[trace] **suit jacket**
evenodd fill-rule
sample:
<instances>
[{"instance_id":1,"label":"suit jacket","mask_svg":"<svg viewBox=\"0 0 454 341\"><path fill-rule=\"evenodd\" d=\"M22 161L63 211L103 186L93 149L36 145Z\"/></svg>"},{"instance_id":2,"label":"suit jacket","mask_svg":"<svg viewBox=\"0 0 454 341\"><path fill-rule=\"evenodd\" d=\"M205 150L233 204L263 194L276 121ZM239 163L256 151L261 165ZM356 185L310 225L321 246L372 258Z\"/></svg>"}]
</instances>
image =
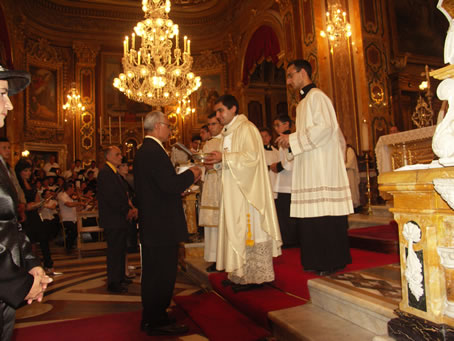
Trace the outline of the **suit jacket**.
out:
<instances>
[{"instance_id":1,"label":"suit jacket","mask_svg":"<svg viewBox=\"0 0 454 341\"><path fill-rule=\"evenodd\" d=\"M120 228L129 228L129 223L127 219L127 215L130 208L129 205L127 191L123 182L119 174L114 172L109 165L105 164L98 174L97 183L97 195L99 214L99 223L101 227L105 229Z\"/></svg>"},{"instance_id":2,"label":"suit jacket","mask_svg":"<svg viewBox=\"0 0 454 341\"><path fill-rule=\"evenodd\" d=\"M40 261L32 254L30 241L20 229L20 225L17 219L17 210L18 198L13 184L2 160L0 160L0 264L0 300L15 308L18 307L30 290L33 284L33 276L28 273L31 268L40 265Z\"/></svg>"},{"instance_id":3,"label":"suit jacket","mask_svg":"<svg viewBox=\"0 0 454 341\"><path fill-rule=\"evenodd\" d=\"M169 157L162 147L154 140L150 138L145 138L142 146L137 152L134 162L134 175L136 196L139 212L139 228L141 243L145 246L169 246L174 245L187 239L187 229L185 217L182 204L181 193L193 183L194 179L193 173L189 170L181 174L177 175Z\"/></svg>"}]
</instances>

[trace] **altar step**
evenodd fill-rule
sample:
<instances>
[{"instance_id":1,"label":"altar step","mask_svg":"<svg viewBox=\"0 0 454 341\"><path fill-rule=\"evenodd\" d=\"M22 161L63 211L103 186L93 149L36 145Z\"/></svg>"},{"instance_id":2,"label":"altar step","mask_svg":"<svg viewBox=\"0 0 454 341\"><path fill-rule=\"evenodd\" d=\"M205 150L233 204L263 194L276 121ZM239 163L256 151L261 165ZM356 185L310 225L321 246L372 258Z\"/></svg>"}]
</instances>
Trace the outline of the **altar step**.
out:
<instances>
[{"instance_id":1,"label":"altar step","mask_svg":"<svg viewBox=\"0 0 454 341\"><path fill-rule=\"evenodd\" d=\"M269 317L273 325L273 333L279 340L294 341L316 341L321 340L325 341L362 340L385 341L394 340L387 335L387 322L396 316L392 313L398 306L400 299L400 267L396 265L387 266L309 280L308 285L312 302L305 305L277 311L270 312Z\"/></svg>"},{"instance_id":2,"label":"altar step","mask_svg":"<svg viewBox=\"0 0 454 341\"><path fill-rule=\"evenodd\" d=\"M348 216L349 229L355 229L360 228L380 225L384 225L388 224L392 219L393 221L393 216L379 215L374 215L362 214L358 213L356 214L352 214Z\"/></svg>"},{"instance_id":3,"label":"altar step","mask_svg":"<svg viewBox=\"0 0 454 341\"><path fill-rule=\"evenodd\" d=\"M272 311L268 313L273 334L278 340L293 341L348 341L365 340L382 341L393 340L387 336L387 322L394 317L393 312L397 307L401 298L400 279L400 268L397 264L340 274L309 280L308 285L311 299L309 303L291 308ZM211 288L206 267L210 264L201 259L192 258L187 260L187 272L193 279L197 278L204 287Z\"/></svg>"}]
</instances>

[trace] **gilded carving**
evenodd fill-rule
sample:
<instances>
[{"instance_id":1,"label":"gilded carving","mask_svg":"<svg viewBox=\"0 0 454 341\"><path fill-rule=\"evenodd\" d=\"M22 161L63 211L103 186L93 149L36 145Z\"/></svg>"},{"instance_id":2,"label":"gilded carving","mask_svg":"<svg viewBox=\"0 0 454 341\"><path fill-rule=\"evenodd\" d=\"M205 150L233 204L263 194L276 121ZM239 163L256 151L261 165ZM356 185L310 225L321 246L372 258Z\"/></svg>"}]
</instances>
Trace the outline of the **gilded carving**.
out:
<instances>
[{"instance_id":1,"label":"gilded carving","mask_svg":"<svg viewBox=\"0 0 454 341\"><path fill-rule=\"evenodd\" d=\"M279 6L279 7L281 14L287 12L291 7L292 1L288 0L275 0L275 1Z\"/></svg>"},{"instance_id":2,"label":"gilded carving","mask_svg":"<svg viewBox=\"0 0 454 341\"><path fill-rule=\"evenodd\" d=\"M73 49L77 56L78 62L78 63L83 64L89 64L93 65L96 64L96 57L100 49L100 47L96 45L89 45L83 42L77 41L73 43Z\"/></svg>"},{"instance_id":3,"label":"gilded carving","mask_svg":"<svg viewBox=\"0 0 454 341\"><path fill-rule=\"evenodd\" d=\"M28 56L31 56L43 62L48 63L58 63L62 61L62 59L55 48L51 46L48 40L44 38L39 38L38 41L31 40L27 40L26 45L26 51Z\"/></svg>"},{"instance_id":4,"label":"gilded carving","mask_svg":"<svg viewBox=\"0 0 454 341\"><path fill-rule=\"evenodd\" d=\"M213 51L211 50L203 50L200 55L196 56L194 56L193 69L196 70L200 70L217 68L222 65L224 64L222 60L222 56L218 53L213 53Z\"/></svg>"}]
</instances>

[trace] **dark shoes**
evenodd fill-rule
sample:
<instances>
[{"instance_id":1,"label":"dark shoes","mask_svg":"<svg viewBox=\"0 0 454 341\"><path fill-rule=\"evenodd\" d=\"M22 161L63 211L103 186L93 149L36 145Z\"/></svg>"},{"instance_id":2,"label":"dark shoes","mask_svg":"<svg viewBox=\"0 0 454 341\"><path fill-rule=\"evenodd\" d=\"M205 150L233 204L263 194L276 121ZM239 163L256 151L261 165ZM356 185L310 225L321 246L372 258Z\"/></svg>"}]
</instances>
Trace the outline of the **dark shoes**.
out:
<instances>
[{"instance_id":1,"label":"dark shoes","mask_svg":"<svg viewBox=\"0 0 454 341\"><path fill-rule=\"evenodd\" d=\"M214 263L208 267L206 269L207 272L209 273L218 272L222 272L216 269L216 262Z\"/></svg>"},{"instance_id":2,"label":"dark shoes","mask_svg":"<svg viewBox=\"0 0 454 341\"><path fill-rule=\"evenodd\" d=\"M110 293L123 294L128 292L128 290L127 288L120 284L110 284L107 289Z\"/></svg>"},{"instance_id":3,"label":"dark shoes","mask_svg":"<svg viewBox=\"0 0 454 341\"><path fill-rule=\"evenodd\" d=\"M316 271L316 274L319 276L328 276L333 274L344 269L344 267L339 267L335 268L327 270Z\"/></svg>"},{"instance_id":4,"label":"dark shoes","mask_svg":"<svg viewBox=\"0 0 454 341\"><path fill-rule=\"evenodd\" d=\"M141 325L141 330L147 333L147 335L151 336L166 335L179 335L187 333L189 331L189 327L183 324L178 324L174 322L161 326L152 326L147 323L142 322Z\"/></svg>"}]
</instances>

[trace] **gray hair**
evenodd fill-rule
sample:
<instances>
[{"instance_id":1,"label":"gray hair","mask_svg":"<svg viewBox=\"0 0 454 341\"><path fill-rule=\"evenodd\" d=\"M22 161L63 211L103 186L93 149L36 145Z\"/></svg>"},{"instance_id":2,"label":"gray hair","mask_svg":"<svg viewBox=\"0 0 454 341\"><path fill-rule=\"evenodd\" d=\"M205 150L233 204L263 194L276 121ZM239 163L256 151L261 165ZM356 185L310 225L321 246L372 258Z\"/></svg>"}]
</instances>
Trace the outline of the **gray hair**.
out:
<instances>
[{"instance_id":1,"label":"gray hair","mask_svg":"<svg viewBox=\"0 0 454 341\"><path fill-rule=\"evenodd\" d=\"M144 130L150 132L154 130L156 124L162 121L164 117L164 113L160 111L156 110L154 110L146 115L144 122Z\"/></svg>"},{"instance_id":2,"label":"gray hair","mask_svg":"<svg viewBox=\"0 0 454 341\"><path fill-rule=\"evenodd\" d=\"M114 148L118 148L118 147L114 145L112 145L108 146L105 150L104 148L104 157L106 161L107 159L107 157Z\"/></svg>"}]
</instances>

